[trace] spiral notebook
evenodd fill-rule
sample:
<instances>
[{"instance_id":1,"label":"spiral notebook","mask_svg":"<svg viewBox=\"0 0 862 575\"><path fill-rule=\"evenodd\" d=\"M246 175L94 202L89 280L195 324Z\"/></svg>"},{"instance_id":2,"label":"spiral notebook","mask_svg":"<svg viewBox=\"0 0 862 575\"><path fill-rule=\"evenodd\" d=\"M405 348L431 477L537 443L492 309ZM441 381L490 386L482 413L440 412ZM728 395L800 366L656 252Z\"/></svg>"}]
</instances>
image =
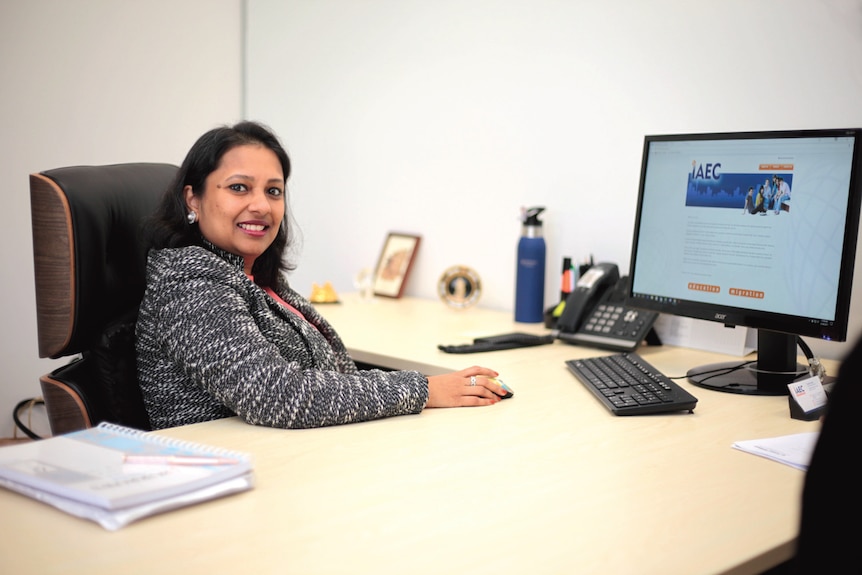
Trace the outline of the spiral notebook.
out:
<instances>
[{"instance_id":1,"label":"spiral notebook","mask_svg":"<svg viewBox=\"0 0 862 575\"><path fill-rule=\"evenodd\" d=\"M165 437L110 423L102 423L95 427L28 443L0 448L0 485L51 505L69 513L98 522L107 529L114 530L137 519L179 507L249 489L253 486L252 460L248 454Z\"/></svg>"}]
</instances>

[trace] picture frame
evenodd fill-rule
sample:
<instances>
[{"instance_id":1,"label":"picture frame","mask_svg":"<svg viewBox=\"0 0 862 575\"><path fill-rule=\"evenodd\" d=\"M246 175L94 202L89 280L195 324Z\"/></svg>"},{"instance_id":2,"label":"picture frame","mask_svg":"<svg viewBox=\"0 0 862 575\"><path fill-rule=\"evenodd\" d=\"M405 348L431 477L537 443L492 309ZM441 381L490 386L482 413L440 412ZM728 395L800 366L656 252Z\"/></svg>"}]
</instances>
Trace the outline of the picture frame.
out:
<instances>
[{"instance_id":1,"label":"picture frame","mask_svg":"<svg viewBox=\"0 0 862 575\"><path fill-rule=\"evenodd\" d=\"M375 295L393 298L401 298L405 285L413 264L421 238L419 235L397 232L390 232L387 237L375 268L373 290Z\"/></svg>"}]
</instances>

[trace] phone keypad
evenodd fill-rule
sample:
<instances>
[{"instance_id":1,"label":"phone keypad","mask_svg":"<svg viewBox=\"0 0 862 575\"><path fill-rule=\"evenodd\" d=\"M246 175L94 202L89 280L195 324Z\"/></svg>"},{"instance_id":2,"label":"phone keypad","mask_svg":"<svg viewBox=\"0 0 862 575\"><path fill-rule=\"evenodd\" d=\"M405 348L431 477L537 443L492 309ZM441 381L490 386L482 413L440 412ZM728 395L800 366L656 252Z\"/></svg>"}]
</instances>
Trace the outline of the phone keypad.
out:
<instances>
[{"instance_id":1,"label":"phone keypad","mask_svg":"<svg viewBox=\"0 0 862 575\"><path fill-rule=\"evenodd\" d=\"M600 304L593 311L584 323L581 329L587 332L624 338L635 338L641 333L648 318L636 310L614 305Z\"/></svg>"}]
</instances>

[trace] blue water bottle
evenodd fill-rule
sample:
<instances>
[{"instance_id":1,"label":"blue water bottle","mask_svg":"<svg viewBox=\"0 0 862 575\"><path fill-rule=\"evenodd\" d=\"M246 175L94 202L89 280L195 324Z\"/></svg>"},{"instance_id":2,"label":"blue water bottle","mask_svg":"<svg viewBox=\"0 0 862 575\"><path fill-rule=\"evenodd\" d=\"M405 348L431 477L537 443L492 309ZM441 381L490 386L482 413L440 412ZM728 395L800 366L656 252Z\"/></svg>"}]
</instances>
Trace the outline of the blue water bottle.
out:
<instances>
[{"instance_id":1,"label":"blue water bottle","mask_svg":"<svg viewBox=\"0 0 862 575\"><path fill-rule=\"evenodd\" d=\"M522 235L519 240L517 252L517 267L515 297L515 322L534 323L543 322L544 306L546 247L542 229L542 224L538 216L545 208L535 207L523 211L522 218Z\"/></svg>"}]
</instances>

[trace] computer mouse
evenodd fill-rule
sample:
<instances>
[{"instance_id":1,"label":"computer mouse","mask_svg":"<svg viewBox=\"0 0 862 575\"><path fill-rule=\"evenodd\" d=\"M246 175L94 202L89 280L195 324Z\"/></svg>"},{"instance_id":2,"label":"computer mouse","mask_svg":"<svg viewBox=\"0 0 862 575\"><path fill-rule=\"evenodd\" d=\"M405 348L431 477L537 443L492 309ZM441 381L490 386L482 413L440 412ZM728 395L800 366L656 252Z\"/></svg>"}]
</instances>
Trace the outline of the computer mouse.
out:
<instances>
[{"instance_id":1,"label":"computer mouse","mask_svg":"<svg viewBox=\"0 0 862 575\"><path fill-rule=\"evenodd\" d=\"M513 396L513 392L502 380L498 378L490 377L489 380L494 382L501 386L507 393L500 398L504 399L510 398Z\"/></svg>"}]
</instances>

